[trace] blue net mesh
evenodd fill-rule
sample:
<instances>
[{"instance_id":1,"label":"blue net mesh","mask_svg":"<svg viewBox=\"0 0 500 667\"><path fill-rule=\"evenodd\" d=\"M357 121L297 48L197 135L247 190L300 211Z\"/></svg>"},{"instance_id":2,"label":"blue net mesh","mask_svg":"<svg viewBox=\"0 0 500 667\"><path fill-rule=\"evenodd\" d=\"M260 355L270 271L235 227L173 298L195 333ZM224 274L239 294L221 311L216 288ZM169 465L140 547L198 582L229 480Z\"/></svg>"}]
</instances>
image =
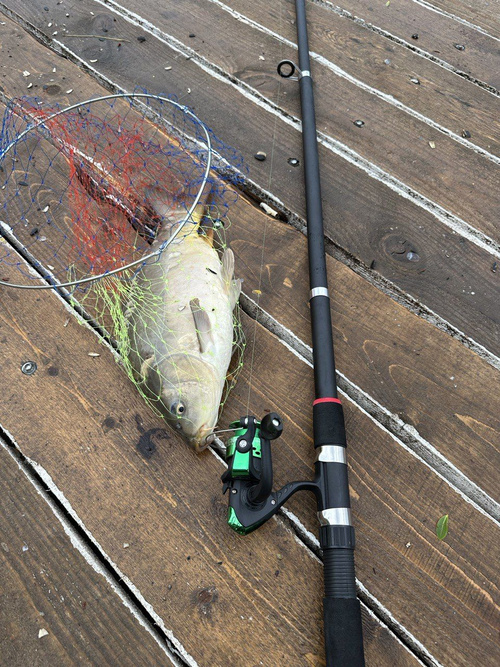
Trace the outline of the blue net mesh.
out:
<instances>
[{"instance_id":1,"label":"blue net mesh","mask_svg":"<svg viewBox=\"0 0 500 667\"><path fill-rule=\"evenodd\" d=\"M234 182L242 166L241 156L224 145L190 113L171 104L169 98L144 95L140 97L121 97L88 102L66 110L47 106L35 99L26 98L12 102L4 114L0 144L0 179L1 187L0 220L5 234L10 233L44 272L46 276L63 283L103 274L149 255L155 248L154 243L166 227L185 219L196 197L201 193L200 202L219 212L219 218L223 221L235 196L234 190L227 188L228 178ZM5 245L0 250L0 265L4 274L8 268L15 268L29 278L34 278L16 256ZM205 180L208 155L206 132L212 145L214 167Z\"/></svg>"},{"instance_id":2,"label":"blue net mesh","mask_svg":"<svg viewBox=\"0 0 500 667\"><path fill-rule=\"evenodd\" d=\"M0 155L0 280L12 284L41 285L40 275L52 285L69 285L72 297L115 343L127 374L153 409L164 416L191 445L201 450L216 424L219 410L242 364L243 342L236 304L241 284L234 276L234 257L226 242L230 208L238 196L234 187L244 166L240 155L223 144L185 107L180 107L167 98L137 93L130 97L116 96L93 100L64 109L49 107L36 99L26 98L10 103L3 117Z\"/></svg>"}]
</instances>

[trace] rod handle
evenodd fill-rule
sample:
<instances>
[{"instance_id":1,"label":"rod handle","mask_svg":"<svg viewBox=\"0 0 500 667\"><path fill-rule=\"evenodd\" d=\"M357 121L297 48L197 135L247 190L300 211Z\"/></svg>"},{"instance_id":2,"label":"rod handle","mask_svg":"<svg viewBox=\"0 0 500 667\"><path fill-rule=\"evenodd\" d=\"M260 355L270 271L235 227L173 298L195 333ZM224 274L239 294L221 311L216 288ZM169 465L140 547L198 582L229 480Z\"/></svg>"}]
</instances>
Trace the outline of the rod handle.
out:
<instances>
[{"instance_id":1,"label":"rod handle","mask_svg":"<svg viewBox=\"0 0 500 667\"><path fill-rule=\"evenodd\" d=\"M360 603L356 596L354 569L354 553L352 548L333 548L324 550L323 554L325 574L325 596L323 601L326 667L365 667L364 657Z\"/></svg>"}]
</instances>

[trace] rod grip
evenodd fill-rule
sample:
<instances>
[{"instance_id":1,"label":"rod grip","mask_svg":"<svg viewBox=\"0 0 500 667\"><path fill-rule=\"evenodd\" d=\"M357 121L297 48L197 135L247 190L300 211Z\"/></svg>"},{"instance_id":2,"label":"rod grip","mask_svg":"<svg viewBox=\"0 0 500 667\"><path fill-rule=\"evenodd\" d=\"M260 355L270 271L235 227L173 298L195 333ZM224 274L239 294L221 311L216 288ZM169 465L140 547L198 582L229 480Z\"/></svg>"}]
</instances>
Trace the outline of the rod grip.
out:
<instances>
[{"instance_id":1,"label":"rod grip","mask_svg":"<svg viewBox=\"0 0 500 667\"><path fill-rule=\"evenodd\" d=\"M334 548L323 550L325 585L325 596L323 601L326 660L327 667L365 667L364 657L360 603L356 596L354 568L354 554L353 549Z\"/></svg>"}]
</instances>

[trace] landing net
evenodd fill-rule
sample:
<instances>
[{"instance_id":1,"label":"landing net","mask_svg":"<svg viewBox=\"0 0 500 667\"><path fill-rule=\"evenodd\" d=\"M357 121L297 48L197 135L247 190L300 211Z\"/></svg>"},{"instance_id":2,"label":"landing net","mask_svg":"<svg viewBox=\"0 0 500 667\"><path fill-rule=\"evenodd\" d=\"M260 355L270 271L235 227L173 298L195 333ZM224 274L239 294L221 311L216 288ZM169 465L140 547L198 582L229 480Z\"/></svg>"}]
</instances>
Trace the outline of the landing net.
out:
<instances>
[{"instance_id":1,"label":"landing net","mask_svg":"<svg viewBox=\"0 0 500 667\"><path fill-rule=\"evenodd\" d=\"M190 437L200 418L205 427L211 427L213 402L222 404L242 364L243 340L237 307L232 308L238 285L230 271L229 252L226 256L230 206L236 201L233 175L242 169L241 156L221 143L188 108L167 97L138 93L108 96L62 109L28 98L11 102L4 115L0 143L0 283L18 287L62 286L118 348L126 372L150 405ZM218 386L209 367L229 363L226 338L230 337L235 351L223 390ZM206 391L193 392L192 383L205 387ZM232 327L227 327L228 311L232 318ZM197 258L209 266L196 266Z\"/></svg>"}]
</instances>

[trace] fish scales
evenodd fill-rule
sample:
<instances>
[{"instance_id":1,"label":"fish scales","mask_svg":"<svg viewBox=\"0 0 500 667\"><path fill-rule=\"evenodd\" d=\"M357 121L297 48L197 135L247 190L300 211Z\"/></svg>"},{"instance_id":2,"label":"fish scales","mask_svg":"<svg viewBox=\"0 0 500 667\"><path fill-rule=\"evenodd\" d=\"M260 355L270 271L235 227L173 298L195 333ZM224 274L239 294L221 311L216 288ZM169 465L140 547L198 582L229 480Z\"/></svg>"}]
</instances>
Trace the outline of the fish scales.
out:
<instances>
[{"instance_id":1,"label":"fish scales","mask_svg":"<svg viewBox=\"0 0 500 667\"><path fill-rule=\"evenodd\" d=\"M195 449L201 450L216 424L227 372L232 355L233 337L233 311L240 292L240 281L234 279L234 257L231 249L226 249L222 260L207 239L197 233L197 224L188 223L179 236L164 249L156 260L146 264L136 279L135 294L140 296L130 311L129 332L131 348L129 357L137 379L167 419ZM164 242L166 233L162 232L154 245Z\"/></svg>"}]
</instances>

